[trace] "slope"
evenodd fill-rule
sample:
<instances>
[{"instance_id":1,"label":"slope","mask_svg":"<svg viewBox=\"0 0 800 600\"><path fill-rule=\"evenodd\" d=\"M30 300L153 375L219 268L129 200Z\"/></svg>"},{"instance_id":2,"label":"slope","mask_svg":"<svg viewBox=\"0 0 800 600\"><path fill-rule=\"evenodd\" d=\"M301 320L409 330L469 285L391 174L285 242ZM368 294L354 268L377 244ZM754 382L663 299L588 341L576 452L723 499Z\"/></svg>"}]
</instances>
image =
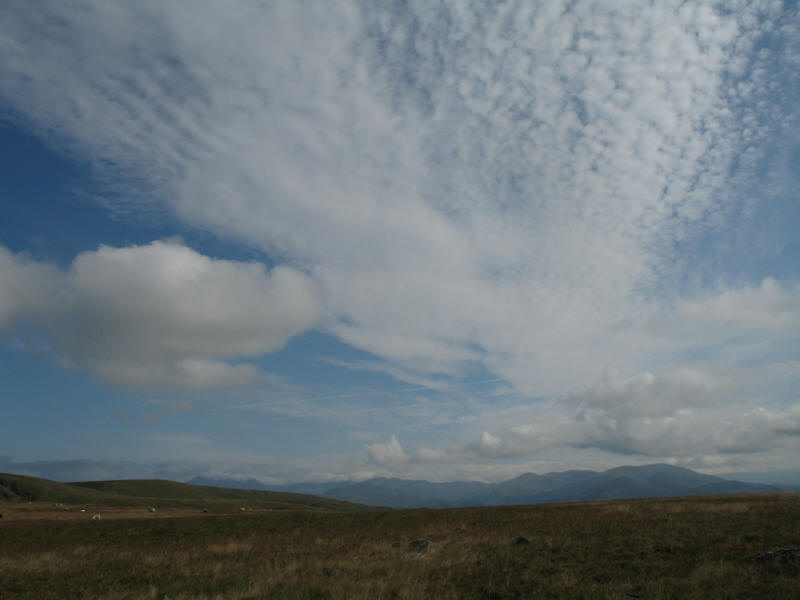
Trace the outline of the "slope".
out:
<instances>
[{"instance_id":1,"label":"slope","mask_svg":"<svg viewBox=\"0 0 800 600\"><path fill-rule=\"evenodd\" d=\"M63 483L28 476L9 474L0 474L0 500L13 502L24 501L116 506L142 506L156 504L166 507L195 507L228 509L240 506L246 506L251 508L338 511L355 511L374 510L374 508L330 498L323 498L310 495L249 490L224 489L207 486L199 486L163 480L130 480Z\"/></svg>"}]
</instances>

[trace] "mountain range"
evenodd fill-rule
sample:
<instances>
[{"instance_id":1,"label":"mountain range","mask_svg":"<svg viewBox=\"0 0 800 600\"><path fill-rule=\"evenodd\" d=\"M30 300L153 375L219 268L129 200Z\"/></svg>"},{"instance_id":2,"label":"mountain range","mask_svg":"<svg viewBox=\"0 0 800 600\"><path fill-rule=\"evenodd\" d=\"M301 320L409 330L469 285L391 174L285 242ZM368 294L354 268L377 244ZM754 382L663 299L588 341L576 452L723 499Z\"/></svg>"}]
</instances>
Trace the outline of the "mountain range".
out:
<instances>
[{"instance_id":1,"label":"mountain range","mask_svg":"<svg viewBox=\"0 0 800 600\"><path fill-rule=\"evenodd\" d=\"M797 493L800 489L792 486L750 483L701 474L689 469L665 464L641 466L622 466L602 472L587 470L574 470L544 474L527 473L510 480L494 484L475 481L438 483L421 480L408 480L393 478L375 478L358 482L299 483L285 486L267 486L254 479L244 481L197 477L188 482L194 484L279 491L317 495L362 504L384 506L395 508L446 508L472 506L497 506L579 501L739 493Z\"/></svg>"}]
</instances>

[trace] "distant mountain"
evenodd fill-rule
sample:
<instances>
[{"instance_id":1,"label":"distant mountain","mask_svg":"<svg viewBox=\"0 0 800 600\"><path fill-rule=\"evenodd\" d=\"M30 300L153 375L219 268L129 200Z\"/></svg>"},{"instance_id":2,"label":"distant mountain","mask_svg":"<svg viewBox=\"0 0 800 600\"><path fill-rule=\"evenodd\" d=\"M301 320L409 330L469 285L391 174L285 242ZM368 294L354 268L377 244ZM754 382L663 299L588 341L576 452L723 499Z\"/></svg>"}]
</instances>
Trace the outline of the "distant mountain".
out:
<instances>
[{"instance_id":1,"label":"distant mountain","mask_svg":"<svg viewBox=\"0 0 800 600\"><path fill-rule=\"evenodd\" d=\"M397 508L442 508L468 506L515 505L559 502L737 493L775 493L800 491L792 487L740 482L697 473L689 469L663 464L618 467L604 472L577 470L540 475L529 473L501 483L461 482L437 483L389 478L377 478L359 482L347 482L320 484L301 484L307 486L319 485L315 490L317 494L346 501Z\"/></svg>"},{"instance_id":2,"label":"distant mountain","mask_svg":"<svg viewBox=\"0 0 800 600\"><path fill-rule=\"evenodd\" d=\"M492 485L480 482L462 482L436 483L420 480L406 480L390 478L377 478L361 482L347 482L330 489L323 494L326 496L354 502L351 498L362 498L358 503L375 504L397 508L415 508L420 507L441 508L467 505L470 498L480 497L491 489Z\"/></svg>"},{"instance_id":3,"label":"distant mountain","mask_svg":"<svg viewBox=\"0 0 800 600\"><path fill-rule=\"evenodd\" d=\"M257 480L252 478L246 480L228 479L217 479L198 476L186 482L192 485L214 487L229 489L238 489L261 490L273 489L265 486ZM277 491L285 491L283 490L274 490Z\"/></svg>"},{"instance_id":4,"label":"distant mountain","mask_svg":"<svg viewBox=\"0 0 800 600\"><path fill-rule=\"evenodd\" d=\"M201 476L197 476L186 482L193 485L209 486L232 489L246 489L272 491L323 496L330 490L342 484L340 482L319 482L297 483L285 485L266 485L252 478L246 480L227 478L210 478Z\"/></svg>"},{"instance_id":5,"label":"distant mountain","mask_svg":"<svg viewBox=\"0 0 800 600\"><path fill-rule=\"evenodd\" d=\"M726 475L726 478L749 483L759 483L775 485L787 485L800 487L800 470L774 470L776 471L758 472L741 472Z\"/></svg>"},{"instance_id":6,"label":"distant mountain","mask_svg":"<svg viewBox=\"0 0 800 600\"><path fill-rule=\"evenodd\" d=\"M76 504L137 505L158 502L163 506L225 506L246 504L253 507L323 510L361 510L365 505L398 508L444 508L468 506L498 506L577 501L740 493L763 493L800 492L800 487L743 482L697 473L691 470L664 464L642 466L624 466L601 472L577 470L540 475L528 473L502 483L490 484L475 481L440 483L392 478L376 478L364 481L300 483L283 486L267 486L256 480L216 479L197 477L187 483L162 480L133 480L63 483L25 476L0 474L0 501L44 501Z\"/></svg>"}]
</instances>

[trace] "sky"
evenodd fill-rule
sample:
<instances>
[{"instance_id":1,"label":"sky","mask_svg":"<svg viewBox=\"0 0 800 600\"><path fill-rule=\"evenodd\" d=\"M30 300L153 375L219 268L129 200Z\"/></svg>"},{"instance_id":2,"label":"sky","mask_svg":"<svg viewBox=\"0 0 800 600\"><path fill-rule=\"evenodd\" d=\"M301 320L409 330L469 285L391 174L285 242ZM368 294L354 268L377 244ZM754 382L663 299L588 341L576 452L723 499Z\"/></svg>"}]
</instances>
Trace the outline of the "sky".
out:
<instances>
[{"instance_id":1,"label":"sky","mask_svg":"<svg viewBox=\"0 0 800 600\"><path fill-rule=\"evenodd\" d=\"M502 481L523 473L665 462L717 474L797 468L800 430L800 18L797 2L766 0L691 1L339 2L5 0L0 12L0 469L64 480L142 477L256 479L267 484L392 476L413 479Z\"/></svg>"}]
</instances>

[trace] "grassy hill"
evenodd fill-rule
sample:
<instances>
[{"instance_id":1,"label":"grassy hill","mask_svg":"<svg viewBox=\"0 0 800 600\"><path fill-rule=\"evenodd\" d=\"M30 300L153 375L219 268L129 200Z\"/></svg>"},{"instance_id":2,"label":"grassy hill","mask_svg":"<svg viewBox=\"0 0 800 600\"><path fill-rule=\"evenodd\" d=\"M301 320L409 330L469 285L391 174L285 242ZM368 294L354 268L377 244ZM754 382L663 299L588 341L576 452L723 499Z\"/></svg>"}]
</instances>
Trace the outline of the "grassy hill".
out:
<instances>
[{"instance_id":1,"label":"grassy hill","mask_svg":"<svg viewBox=\"0 0 800 600\"><path fill-rule=\"evenodd\" d=\"M116 506L142 506L154 504L166 507L183 507L228 509L234 507L245 506L249 508L342 511L371 510L365 506L335 499L293 493L230 489L194 485L163 480L132 480L62 483L33 477L10 474L0 474L0 501L25 501Z\"/></svg>"},{"instance_id":2,"label":"grassy hill","mask_svg":"<svg viewBox=\"0 0 800 600\"><path fill-rule=\"evenodd\" d=\"M100 504L121 505L125 499L116 495L111 495L92 489L86 489L68 484L28 476L0 473L0 501L21 502L55 502L75 504ZM136 505L143 504L139 500Z\"/></svg>"}]
</instances>

